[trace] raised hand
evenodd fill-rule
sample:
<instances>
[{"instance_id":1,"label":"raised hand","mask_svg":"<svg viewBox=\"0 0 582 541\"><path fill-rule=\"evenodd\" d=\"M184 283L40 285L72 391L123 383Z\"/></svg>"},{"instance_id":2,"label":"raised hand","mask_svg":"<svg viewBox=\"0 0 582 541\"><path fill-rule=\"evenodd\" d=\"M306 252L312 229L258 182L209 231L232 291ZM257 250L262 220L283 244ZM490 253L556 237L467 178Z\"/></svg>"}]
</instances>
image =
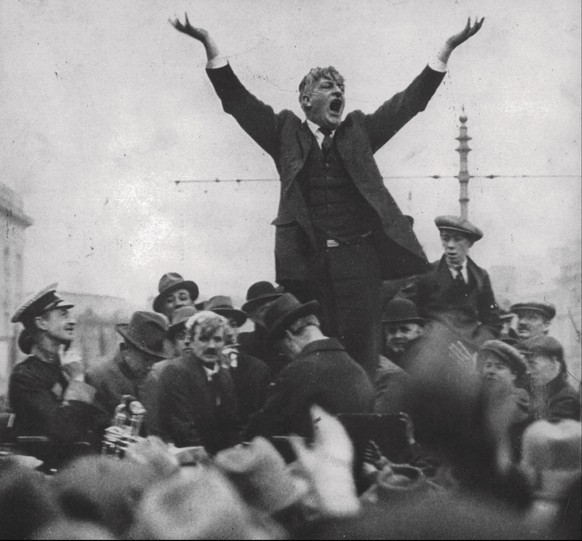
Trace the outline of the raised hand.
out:
<instances>
[{"instance_id":1,"label":"raised hand","mask_svg":"<svg viewBox=\"0 0 582 541\"><path fill-rule=\"evenodd\" d=\"M477 17L475 18L475 22L471 24L471 17L469 17L466 24L465 28L460 32L450 37L447 41L447 45L452 49L454 49L477 33L480 29L484 21L484 17L479 21Z\"/></svg>"},{"instance_id":2,"label":"raised hand","mask_svg":"<svg viewBox=\"0 0 582 541\"><path fill-rule=\"evenodd\" d=\"M185 22L181 23L179 19L177 18L173 20L169 18L169 22L179 31L194 38L195 39L202 42L202 43L206 43L209 37L209 33L205 29L197 27L192 26L188 18L187 13L185 13Z\"/></svg>"}]
</instances>

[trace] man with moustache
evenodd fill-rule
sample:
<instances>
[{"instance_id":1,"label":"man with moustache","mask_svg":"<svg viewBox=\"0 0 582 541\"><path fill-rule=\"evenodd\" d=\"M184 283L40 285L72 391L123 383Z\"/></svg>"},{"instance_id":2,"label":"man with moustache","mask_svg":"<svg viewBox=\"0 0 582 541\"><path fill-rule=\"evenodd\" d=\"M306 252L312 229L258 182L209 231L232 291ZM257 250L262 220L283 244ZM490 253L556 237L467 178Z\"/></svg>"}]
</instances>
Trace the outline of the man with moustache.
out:
<instances>
[{"instance_id":1,"label":"man with moustache","mask_svg":"<svg viewBox=\"0 0 582 541\"><path fill-rule=\"evenodd\" d=\"M517 332L519 340L525 340L547 335L552 321L556 314L556 308L552 305L548 303L532 301L532 302L517 303L510 307L510 312L517 316Z\"/></svg>"},{"instance_id":2,"label":"man with moustache","mask_svg":"<svg viewBox=\"0 0 582 541\"><path fill-rule=\"evenodd\" d=\"M373 155L419 112L424 110L443 78L449 56L456 47L478 32L483 21L468 22L464 29L448 39L436 57L406 89L386 102L373 114L353 111L342 121L345 104L345 81L334 67L312 69L299 84L299 100L306 117L304 122L288 109L278 113L255 97L242 85L206 30L192 26L186 16L184 24L177 19L171 22L177 30L201 42L207 53L207 72L226 112L233 115L239 124L274 160L281 178L281 192L278 215L273 223L276 227L275 254L277 282L303 302L315 299L321 303L323 331L337 338L371 377L375 372L378 361L380 336L381 280L398 278L422 272L426 267L426 257L410 225L385 187Z\"/></svg>"},{"instance_id":3,"label":"man with moustache","mask_svg":"<svg viewBox=\"0 0 582 541\"><path fill-rule=\"evenodd\" d=\"M191 333L190 347L183 350L182 354L179 358L171 360L160 375L159 386L159 412L161 429L166 439L174 443L177 447L202 446L212 454L240 442L240 425L235 387L229 371L221 363L228 323L224 317L210 311L200 311L185 322L185 329Z\"/></svg>"}]
</instances>

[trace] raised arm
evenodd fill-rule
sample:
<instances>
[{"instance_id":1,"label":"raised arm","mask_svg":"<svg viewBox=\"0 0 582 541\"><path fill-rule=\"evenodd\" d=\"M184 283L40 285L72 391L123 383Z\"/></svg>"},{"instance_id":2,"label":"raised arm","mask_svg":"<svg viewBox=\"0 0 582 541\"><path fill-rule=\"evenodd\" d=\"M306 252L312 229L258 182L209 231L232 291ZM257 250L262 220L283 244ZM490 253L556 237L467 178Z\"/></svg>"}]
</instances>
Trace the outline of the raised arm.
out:
<instances>
[{"instance_id":1,"label":"raised arm","mask_svg":"<svg viewBox=\"0 0 582 541\"><path fill-rule=\"evenodd\" d=\"M192 26L185 12L185 20L183 24L177 17L175 20L170 19L169 21L176 30L193 38L202 43L206 51L207 59L210 63L211 62L220 56L219 50L214 40L210 35L208 31L202 28Z\"/></svg>"},{"instance_id":2,"label":"raised arm","mask_svg":"<svg viewBox=\"0 0 582 541\"><path fill-rule=\"evenodd\" d=\"M445 66L453 50L473 36L479 31L484 21L484 17L479 20L476 16L474 23L471 22L471 18L469 17L463 30L449 37L437 55L438 58Z\"/></svg>"}]
</instances>

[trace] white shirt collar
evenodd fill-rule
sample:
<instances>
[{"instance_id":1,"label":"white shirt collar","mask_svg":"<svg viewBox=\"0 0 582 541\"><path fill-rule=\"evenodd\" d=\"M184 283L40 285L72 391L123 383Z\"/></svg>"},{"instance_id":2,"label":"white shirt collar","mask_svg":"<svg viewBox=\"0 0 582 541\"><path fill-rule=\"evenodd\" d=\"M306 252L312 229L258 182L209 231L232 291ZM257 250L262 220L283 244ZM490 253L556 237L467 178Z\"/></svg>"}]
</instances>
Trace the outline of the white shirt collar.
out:
<instances>
[{"instance_id":1,"label":"white shirt collar","mask_svg":"<svg viewBox=\"0 0 582 541\"><path fill-rule=\"evenodd\" d=\"M316 138L320 146L325 136L324 135L320 130L320 126L308 119L306 119L306 121L307 125ZM332 130L331 135L332 139L335 133L335 130Z\"/></svg>"},{"instance_id":2,"label":"white shirt collar","mask_svg":"<svg viewBox=\"0 0 582 541\"><path fill-rule=\"evenodd\" d=\"M469 281L467 266L467 258L465 258L465 259L461 265L461 273L465 282L466 283L470 282ZM457 274L457 269L454 267L450 267L449 265L449 270L454 279L455 278Z\"/></svg>"},{"instance_id":3,"label":"white shirt collar","mask_svg":"<svg viewBox=\"0 0 582 541\"><path fill-rule=\"evenodd\" d=\"M214 368L208 368L207 364L202 364L207 377L208 381L211 381L216 374L218 373L219 369L220 368L219 363L215 363Z\"/></svg>"}]
</instances>

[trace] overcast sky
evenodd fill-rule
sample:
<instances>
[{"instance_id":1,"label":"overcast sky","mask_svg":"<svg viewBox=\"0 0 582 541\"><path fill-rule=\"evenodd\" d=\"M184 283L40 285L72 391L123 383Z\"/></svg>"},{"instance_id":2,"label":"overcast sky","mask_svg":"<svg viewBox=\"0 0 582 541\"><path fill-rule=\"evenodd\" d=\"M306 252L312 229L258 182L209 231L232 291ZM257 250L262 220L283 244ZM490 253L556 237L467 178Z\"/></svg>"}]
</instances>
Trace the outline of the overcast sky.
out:
<instances>
[{"instance_id":1,"label":"overcast sky","mask_svg":"<svg viewBox=\"0 0 582 541\"><path fill-rule=\"evenodd\" d=\"M273 252L274 228L269 225L277 210L279 182L175 184L174 180L233 179L277 179L272 161L223 111L204 72L205 54L199 43L173 30L167 19L188 12L193 23L209 29L241 79L253 93L276 109L289 108L300 114L296 86L311 66L333 64L346 77L348 108L369 112L408 84L421 70L445 38L462 28L468 16L486 16L482 31L452 54L447 77L426 109L375 155L384 176L457 175L459 167L456 149L461 105L465 105L472 148L468 167L473 175L554 175L548 178L473 179L470 184L470 218L485 231L485 238L474 247L473 256L483 266L510 264L537 266L548 277L556 274L560 262L548 258L549 250L560 245L570 246L572 254L580 253L580 8L580 0L367 0L251 0L149 1L4 0L0 1L0 145L1 181L20 193L34 225L28 229L24 287L29 292L58 280L63 289L121 296L139 303L156 292L158 279L166 271L177 271L199 283L202 298L225 293L241 299L252 281L274 278ZM441 255L434 218L438 214L458 214L458 181L450 179L390 179L385 182L405 212L415 216L415 230L430 259Z\"/></svg>"}]
</instances>

